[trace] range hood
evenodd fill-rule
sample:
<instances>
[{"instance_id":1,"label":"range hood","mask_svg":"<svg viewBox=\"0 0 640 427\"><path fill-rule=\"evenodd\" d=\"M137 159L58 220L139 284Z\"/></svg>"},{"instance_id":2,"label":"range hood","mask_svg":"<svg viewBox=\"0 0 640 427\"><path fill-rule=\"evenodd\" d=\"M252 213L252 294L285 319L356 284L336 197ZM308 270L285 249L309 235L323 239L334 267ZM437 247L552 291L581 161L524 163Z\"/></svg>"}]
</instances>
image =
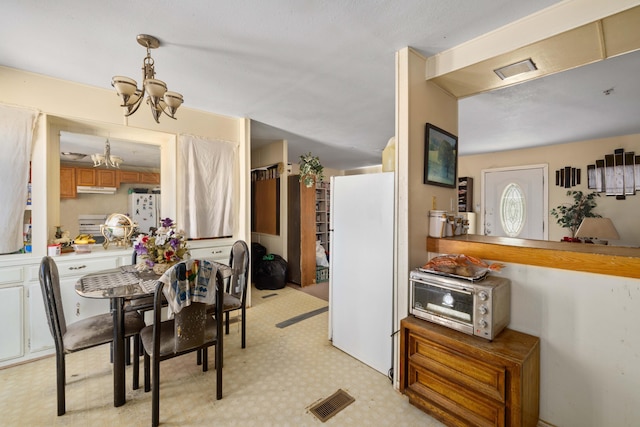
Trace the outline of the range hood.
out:
<instances>
[{"instance_id":1,"label":"range hood","mask_svg":"<svg viewBox=\"0 0 640 427\"><path fill-rule=\"evenodd\" d=\"M109 187L87 186L77 186L77 193L80 194L115 194L117 187Z\"/></svg>"}]
</instances>

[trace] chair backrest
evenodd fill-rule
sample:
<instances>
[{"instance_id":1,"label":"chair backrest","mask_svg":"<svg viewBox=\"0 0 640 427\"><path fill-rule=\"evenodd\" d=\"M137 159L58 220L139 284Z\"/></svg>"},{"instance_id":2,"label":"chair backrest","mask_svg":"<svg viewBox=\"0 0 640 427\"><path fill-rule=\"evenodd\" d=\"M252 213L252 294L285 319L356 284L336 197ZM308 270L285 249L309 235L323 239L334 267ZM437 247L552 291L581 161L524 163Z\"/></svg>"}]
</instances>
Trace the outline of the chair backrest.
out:
<instances>
[{"instance_id":1,"label":"chair backrest","mask_svg":"<svg viewBox=\"0 0 640 427\"><path fill-rule=\"evenodd\" d=\"M233 245L230 254L229 265L232 270L232 274L227 292L235 296L241 300L243 305L244 305L246 298L246 290L249 282L250 254L247 244L241 240L237 240Z\"/></svg>"},{"instance_id":2,"label":"chair backrest","mask_svg":"<svg viewBox=\"0 0 640 427\"><path fill-rule=\"evenodd\" d=\"M206 311L207 305L201 302L191 302L191 304L183 307L178 312L174 314L174 335L175 339L174 346L174 353L185 352L203 345L205 341L205 328L208 316ZM155 293L154 306L154 334L157 339L160 335L160 328L155 327L155 325L161 326L160 312L163 304L162 297L162 292L164 287L164 283L158 282ZM179 280L187 280L187 273L186 262L181 262L171 267L175 272L175 277ZM215 276L209 278L215 282L215 286L216 301L222 301L222 295L221 276L219 273ZM159 348L153 351L159 351Z\"/></svg>"},{"instance_id":3,"label":"chair backrest","mask_svg":"<svg viewBox=\"0 0 640 427\"><path fill-rule=\"evenodd\" d=\"M66 332L66 322L63 310L62 300L60 292L59 276L57 266L53 259L48 256L44 256L41 262L39 272L39 279L49 327L57 349L60 353L64 351L63 337Z\"/></svg>"}]
</instances>

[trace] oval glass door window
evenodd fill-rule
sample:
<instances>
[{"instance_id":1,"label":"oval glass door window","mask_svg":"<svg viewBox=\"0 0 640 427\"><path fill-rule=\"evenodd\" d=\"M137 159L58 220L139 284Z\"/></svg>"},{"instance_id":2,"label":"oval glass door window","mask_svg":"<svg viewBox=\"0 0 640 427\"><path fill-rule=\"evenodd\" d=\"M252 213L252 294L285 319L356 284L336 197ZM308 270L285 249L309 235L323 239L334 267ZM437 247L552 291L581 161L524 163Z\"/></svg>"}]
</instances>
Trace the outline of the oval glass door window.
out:
<instances>
[{"instance_id":1,"label":"oval glass door window","mask_svg":"<svg viewBox=\"0 0 640 427\"><path fill-rule=\"evenodd\" d=\"M500 218L503 229L508 237L517 237L521 232L525 224L526 216L526 204L525 195L521 187L515 183L510 183L505 187L500 200Z\"/></svg>"}]
</instances>

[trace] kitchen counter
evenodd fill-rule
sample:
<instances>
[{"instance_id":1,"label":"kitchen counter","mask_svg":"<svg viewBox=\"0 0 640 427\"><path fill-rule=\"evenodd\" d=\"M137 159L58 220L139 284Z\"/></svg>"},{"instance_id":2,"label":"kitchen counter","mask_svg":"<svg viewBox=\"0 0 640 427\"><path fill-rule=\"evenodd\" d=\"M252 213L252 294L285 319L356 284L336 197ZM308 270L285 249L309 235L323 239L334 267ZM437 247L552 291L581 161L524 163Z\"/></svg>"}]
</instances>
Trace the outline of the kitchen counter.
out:
<instances>
[{"instance_id":1,"label":"kitchen counter","mask_svg":"<svg viewBox=\"0 0 640 427\"><path fill-rule=\"evenodd\" d=\"M461 253L483 259L529 265L618 276L623 277L640 278L640 249L636 248L566 242L558 242L477 235L466 235L447 238L427 238L427 252L449 254Z\"/></svg>"}]
</instances>

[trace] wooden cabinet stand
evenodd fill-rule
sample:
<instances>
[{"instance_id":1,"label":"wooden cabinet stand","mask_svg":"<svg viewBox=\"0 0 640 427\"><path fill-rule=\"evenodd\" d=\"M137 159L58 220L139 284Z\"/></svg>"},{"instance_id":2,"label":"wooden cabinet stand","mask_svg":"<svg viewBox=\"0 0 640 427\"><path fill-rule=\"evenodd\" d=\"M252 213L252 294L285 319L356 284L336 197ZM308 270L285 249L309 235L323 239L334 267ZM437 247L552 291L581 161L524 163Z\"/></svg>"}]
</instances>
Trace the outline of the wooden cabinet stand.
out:
<instances>
[{"instance_id":1,"label":"wooden cabinet stand","mask_svg":"<svg viewBox=\"0 0 640 427\"><path fill-rule=\"evenodd\" d=\"M539 409L539 369L540 361L539 338L508 329L503 330L492 342L409 316L401 321L400 390L409 397L411 403L449 426L515 426L532 427L537 425Z\"/></svg>"},{"instance_id":2,"label":"wooden cabinet stand","mask_svg":"<svg viewBox=\"0 0 640 427\"><path fill-rule=\"evenodd\" d=\"M315 216L315 188L306 186L299 182L299 175L290 175L288 185L288 234L287 249L288 257L287 280L305 287L316 283L315 233L316 227Z\"/></svg>"}]
</instances>

